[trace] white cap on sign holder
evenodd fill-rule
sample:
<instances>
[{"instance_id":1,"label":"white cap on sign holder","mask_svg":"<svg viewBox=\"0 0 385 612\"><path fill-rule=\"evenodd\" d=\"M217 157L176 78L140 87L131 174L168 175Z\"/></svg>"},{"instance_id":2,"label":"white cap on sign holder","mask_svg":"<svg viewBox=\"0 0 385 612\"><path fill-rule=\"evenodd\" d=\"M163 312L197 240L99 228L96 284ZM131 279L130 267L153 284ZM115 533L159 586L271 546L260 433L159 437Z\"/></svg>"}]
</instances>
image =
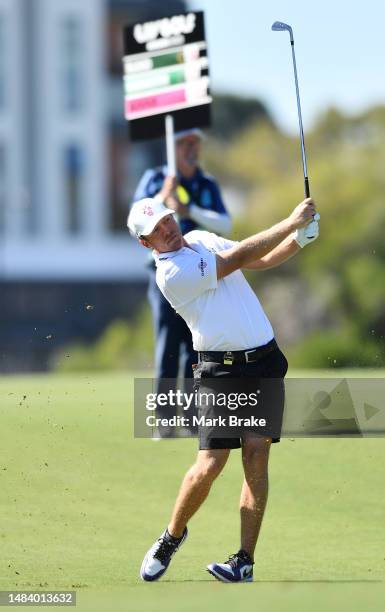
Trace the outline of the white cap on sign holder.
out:
<instances>
[{"instance_id":1,"label":"white cap on sign holder","mask_svg":"<svg viewBox=\"0 0 385 612\"><path fill-rule=\"evenodd\" d=\"M201 139L205 139L205 136L201 129L197 128L191 128L189 129L182 130L175 132L174 136L175 140L176 141L188 136L196 136Z\"/></svg>"},{"instance_id":2,"label":"white cap on sign holder","mask_svg":"<svg viewBox=\"0 0 385 612\"><path fill-rule=\"evenodd\" d=\"M127 225L131 234L137 237L144 236L148 236L153 230L158 222L164 217L171 214L174 214L172 210L168 208L162 203L160 199L154 198L145 198L133 204L127 219Z\"/></svg>"}]
</instances>

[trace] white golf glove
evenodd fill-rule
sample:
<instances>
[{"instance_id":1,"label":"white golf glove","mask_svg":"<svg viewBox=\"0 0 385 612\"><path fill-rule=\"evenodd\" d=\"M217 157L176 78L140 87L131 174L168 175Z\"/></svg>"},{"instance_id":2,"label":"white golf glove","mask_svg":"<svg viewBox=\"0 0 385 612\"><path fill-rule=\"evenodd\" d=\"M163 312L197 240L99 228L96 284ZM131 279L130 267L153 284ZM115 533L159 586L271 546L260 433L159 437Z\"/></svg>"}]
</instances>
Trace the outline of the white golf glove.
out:
<instances>
[{"instance_id":1,"label":"white golf glove","mask_svg":"<svg viewBox=\"0 0 385 612\"><path fill-rule=\"evenodd\" d=\"M319 234L319 226L318 221L320 218L320 213L315 213L313 220L306 227L298 229L292 234L293 239L297 242L300 247L302 248L309 244L318 238Z\"/></svg>"}]
</instances>

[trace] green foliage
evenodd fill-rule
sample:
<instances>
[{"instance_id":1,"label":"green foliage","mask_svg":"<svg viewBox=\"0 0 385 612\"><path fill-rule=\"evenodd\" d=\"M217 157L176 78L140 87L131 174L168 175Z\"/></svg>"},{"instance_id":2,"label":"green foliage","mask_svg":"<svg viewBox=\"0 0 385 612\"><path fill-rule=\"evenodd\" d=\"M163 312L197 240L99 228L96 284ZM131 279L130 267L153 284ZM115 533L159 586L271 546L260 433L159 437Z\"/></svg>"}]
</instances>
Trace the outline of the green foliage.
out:
<instances>
[{"instance_id":1,"label":"green foliage","mask_svg":"<svg viewBox=\"0 0 385 612\"><path fill-rule=\"evenodd\" d=\"M288 270L310 287L311 299L324 303L322 288L329 284L338 287L322 313L318 312L313 321L314 335L298 337L290 351L295 365L301 367L377 366L384 365L383 351L385 332L385 243L384 239L385 217L385 107L376 107L354 117L348 117L333 108L322 115L312 131L306 134L311 191L321 212L320 239L305 249L291 262L273 272L275 280L280 274L283 282L287 277ZM299 139L279 132L271 123L259 121L239 134L227 150L222 149L220 162L227 179L247 187L245 209L236 220L234 237L239 239L270 226L286 216L303 197L303 183ZM296 329L303 313L309 310L309 303L298 301ZM271 283L271 272L258 278L258 291ZM350 331L333 332L323 331L332 318L332 327Z\"/></svg>"},{"instance_id":2,"label":"green foliage","mask_svg":"<svg viewBox=\"0 0 385 612\"><path fill-rule=\"evenodd\" d=\"M137 369L149 367L152 363L153 345L153 334L151 314L146 304L139 310L135 319L130 322L119 320L113 321L105 330L98 340L90 345L78 343L68 347L55 356L54 370L61 372L75 372L101 370Z\"/></svg>"},{"instance_id":3,"label":"green foliage","mask_svg":"<svg viewBox=\"0 0 385 612\"><path fill-rule=\"evenodd\" d=\"M320 238L281 268L261 274L252 273L258 294L268 295L270 286L280 280L286 291L291 278L307 289L291 294L295 303L286 317L289 300L284 298L279 305L281 314L274 324L294 367L380 367L385 365L384 347L385 329L385 171L385 107L378 106L351 118L331 108L321 116L311 132L306 132L306 139L311 190L321 213ZM241 239L274 224L289 214L296 203L303 199L303 182L299 138L286 135L274 126L266 110L255 101L217 95L215 139L207 142L205 148L205 165L224 184L239 187L245 196L244 207L234 219L234 239ZM77 345L66 351L70 358L60 355L58 369L111 369L148 365L152 359L152 329L148 312L131 324L118 321L109 327L97 343L89 347Z\"/></svg>"},{"instance_id":4,"label":"green foliage","mask_svg":"<svg viewBox=\"0 0 385 612\"><path fill-rule=\"evenodd\" d=\"M375 368L384 367L385 361L384 347L381 344L370 338L364 340L354 331L350 329L341 331L319 331L309 336L303 341L288 351L288 355L290 366L294 368L301 367L309 367L318 369L329 368L351 368L366 367Z\"/></svg>"},{"instance_id":5,"label":"green foliage","mask_svg":"<svg viewBox=\"0 0 385 612\"><path fill-rule=\"evenodd\" d=\"M351 260L346 268L346 273L347 291L349 291L351 301L357 314L357 317L362 326L366 326L370 321L374 321L381 317L385 311L384 269L384 264L379 259L369 255L362 255ZM361 290L367 286L368 290Z\"/></svg>"},{"instance_id":6,"label":"green foliage","mask_svg":"<svg viewBox=\"0 0 385 612\"><path fill-rule=\"evenodd\" d=\"M241 97L228 94L215 93L213 104L213 119L212 134L220 140L227 140L231 138L246 126L256 121L263 119L271 122L270 116L266 108L262 102L257 99L248 97Z\"/></svg>"},{"instance_id":7,"label":"green foliage","mask_svg":"<svg viewBox=\"0 0 385 612\"><path fill-rule=\"evenodd\" d=\"M280 178L289 176L297 166L297 158L299 151L297 144L294 140L287 137L273 126L270 122L261 121L241 131L230 150L228 160L229 166L236 175L252 185L258 187L264 184L269 188L274 188L276 181L271 179L279 173Z\"/></svg>"}]
</instances>

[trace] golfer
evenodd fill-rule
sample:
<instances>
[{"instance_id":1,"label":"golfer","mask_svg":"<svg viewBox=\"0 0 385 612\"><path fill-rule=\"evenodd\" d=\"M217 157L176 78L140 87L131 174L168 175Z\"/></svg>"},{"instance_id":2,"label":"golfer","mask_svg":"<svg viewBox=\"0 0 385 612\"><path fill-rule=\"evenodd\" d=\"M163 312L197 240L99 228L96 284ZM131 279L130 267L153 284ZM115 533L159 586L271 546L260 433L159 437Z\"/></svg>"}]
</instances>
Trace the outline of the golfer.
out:
<instances>
[{"instance_id":1,"label":"golfer","mask_svg":"<svg viewBox=\"0 0 385 612\"><path fill-rule=\"evenodd\" d=\"M157 196L163 203L176 214L183 235L195 229L204 229L220 234L228 234L231 229L231 219L226 210L217 182L203 171L199 164L203 138L203 133L198 129L189 129L175 133L175 148L177 171L177 176L170 175L167 166L149 169L144 174L140 181L134 196L134 202L144 198ZM186 393L192 390L192 366L198 359L193 347L191 333L182 317L178 314L165 298L157 286L154 262L152 258L149 268L149 278L148 295L153 317L155 337L155 367L157 383L156 388L157 394L169 391L173 380L176 383L180 363ZM160 437L168 437L173 434L170 428L165 426L157 429ZM167 408L158 405L156 413L160 416L167 416Z\"/></svg>"},{"instance_id":2,"label":"golfer","mask_svg":"<svg viewBox=\"0 0 385 612\"><path fill-rule=\"evenodd\" d=\"M196 461L184 477L169 524L166 529L145 555L140 572L142 580L155 581L165 573L172 557L188 536L187 524L206 498L215 479L223 469L232 448L241 448L244 478L240 501L241 538L239 550L223 563L212 563L206 568L217 579L223 582L249 582L253 580L254 552L267 500L269 451L271 443L280 441L277 425L282 419L284 397L282 392L283 380L287 370L287 361L277 345L271 325L258 299L243 276L241 269L262 270L280 265L318 237L318 216L313 200L309 198L297 205L288 217L272 227L239 242L232 242L209 232L196 230L183 236L172 212L158 200L148 198L134 204L128 218L128 227L144 246L151 249L156 263L156 281L163 294L177 312L184 318L192 333L194 347L199 356L197 379L206 389L222 378L233 377L242 391L240 380L270 378L279 381L277 399L271 407L274 430L262 435L258 429L249 428L238 438L211 436L204 427L199 433L199 451Z\"/></svg>"}]
</instances>

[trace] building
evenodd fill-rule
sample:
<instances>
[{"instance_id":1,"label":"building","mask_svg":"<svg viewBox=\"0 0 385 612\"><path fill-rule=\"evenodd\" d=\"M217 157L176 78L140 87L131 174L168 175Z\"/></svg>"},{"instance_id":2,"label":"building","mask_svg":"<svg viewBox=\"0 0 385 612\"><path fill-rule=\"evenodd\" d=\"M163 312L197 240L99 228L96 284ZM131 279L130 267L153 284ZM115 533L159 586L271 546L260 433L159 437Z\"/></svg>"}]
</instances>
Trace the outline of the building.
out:
<instances>
[{"instance_id":1,"label":"building","mask_svg":"<svg viewBox=\"0 0 385 612\"><path fill-rule=\"evenodd\" d=\"M185 10L184 2L178 0L163 2L138 0L0 0L0 360L0 371L46 369L51 350L74 338L93 339L115 316L128 317L144 293L145 277L144 254L127 233L125 226L128 203L140 175L148 164L160 161L161 143L129 145L124 117L121 59L122 53L121 33L123 24ZM84 306L94 304L91 316ZM54 338L55 342L47 343L46 337Z\"/></svg>"}]
</instances>

